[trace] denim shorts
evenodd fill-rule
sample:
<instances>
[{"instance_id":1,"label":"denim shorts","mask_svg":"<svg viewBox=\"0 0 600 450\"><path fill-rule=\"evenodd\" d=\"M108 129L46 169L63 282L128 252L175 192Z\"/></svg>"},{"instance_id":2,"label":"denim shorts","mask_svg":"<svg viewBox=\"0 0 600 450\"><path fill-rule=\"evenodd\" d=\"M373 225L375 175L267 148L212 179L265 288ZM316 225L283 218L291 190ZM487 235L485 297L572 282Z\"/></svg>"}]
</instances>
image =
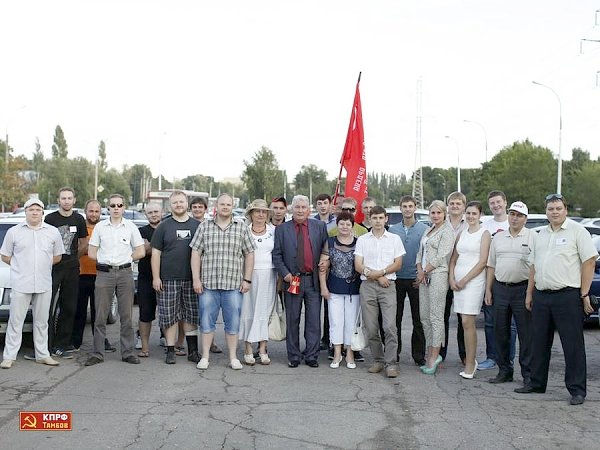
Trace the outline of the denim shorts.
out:
<instances>
[{"instance_id":1,"label":"denim shorts","mask_svg":"<svg viewBox=\"0 0 600 450\"><path fill-rule=\"evenodd\" d=\"M240 318L243 295L239 290L218 290L204 289L203 293L199 295L200 319L200 328L202 333L212 333L216 329L215 325L219 314L219 310L222 309L225 333L233 335L238 334L240 325Z\"/></svg>"}]
</instances>

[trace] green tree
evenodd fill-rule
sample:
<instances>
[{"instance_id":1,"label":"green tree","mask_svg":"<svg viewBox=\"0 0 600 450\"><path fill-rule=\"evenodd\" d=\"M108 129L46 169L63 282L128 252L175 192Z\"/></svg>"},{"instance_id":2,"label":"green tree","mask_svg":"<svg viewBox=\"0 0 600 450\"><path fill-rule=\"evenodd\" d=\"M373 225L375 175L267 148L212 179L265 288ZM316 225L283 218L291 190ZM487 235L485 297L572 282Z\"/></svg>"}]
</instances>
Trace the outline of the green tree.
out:
<instances>
[{"instance_id":1,"label":"green tree","mask_svg":"<svg viewBox=\"0 0 600 450\"><path fill-rule=\"evenodd\" d=\"M264 146L254 154L251 161L244 160L245 169L242 174L242 179L245 184L249 198L254 199L259 198L269 200L280 192L283 181L283 173L279 168L278 162L272 150Z\"/></svg>"},{"instance_id":2,"label":"green tree","mask_svg":"<svg viewBox=\"0 0 600 450\"><path fill-rule=\"evenodd\" d=\"M312 193L313 198L309 200L314 203L314 197L321 193L326 193L330 195L334 194L336 180L328 180L326 171L317 167L315 164L301 166L301 168L294 178L295 193L309 196ZM341 192L343 193L344 188L342 184Z\"/></svg>"},{"instance_id":3,"label":"green tree","mask_svg":"<svg viewBox=\"0 0 600 450\"><path fill-rule=\"evenodd\" d=\"M52 158L61 159L66 159L68 156L68 146L65 137L64 133L60 125L57 125L55 129L54 140L52 147Z\"/></svg>"},{"instance_id":4,"label":"green tree","mask_svg":"<svg viewBox=\"0 0 600 450\"><path fill-rule=\"evenodd\" d=\"M600 208L600 198L597 193L600 192L600 164L596 161L585 166L578 172L578 176L573 178L569 184L567 192L565 192L565 196L570 203L569 208L569 215L575 215L579 214L584 217L593 217L598 216L598 212Z\"/></svg>"}]
</instances>

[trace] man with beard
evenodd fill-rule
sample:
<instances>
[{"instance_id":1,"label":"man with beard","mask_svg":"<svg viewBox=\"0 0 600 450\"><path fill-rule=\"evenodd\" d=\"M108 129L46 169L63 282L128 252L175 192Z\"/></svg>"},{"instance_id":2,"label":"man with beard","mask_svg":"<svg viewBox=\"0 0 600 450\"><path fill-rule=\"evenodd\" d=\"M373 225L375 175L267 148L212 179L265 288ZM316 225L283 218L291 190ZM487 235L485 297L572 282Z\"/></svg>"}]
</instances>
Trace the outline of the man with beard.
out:
<instances>
[{"instance_id":1,"label":"man with beard","mask_svg":"<svg viewBox=\"0 0 600 450\"><path fill-rule=\"evenodd\" d=\"M184 328L188 349L188 360L195 363L200 361L198 349L198 335L197 326L199 318L198 301L192 287L192 275L190 263L191 251L189 244L198 227L198 221L189 216L187 197L182 191L174 191L169 199L172 216L161 222L154 233L151 243L152 249L151 265L152 269L152 285L157 294L157 300L159 311L159 323L165 334L167 349L165 364L176 364L175 345L178 326L178 321L184 320Z\"/></svg>"},{"instance_id":2,"label":"man with beard","mask_svg":"<svg viewBox=\"0 0 600 450\"><path fill-rule=\"evenodd\" d=\"M62 236L65 251L60 262L52 267L52 291L49 318L49 325L48 342L52 356L68 359L74 357L67 350L73 350L70 346L74 320L77 307L77 297L79 281L79 258L86 246L88 234L84 218L73 210L76 201L74 190L69 187L62 187L58 193L59 210L46 216L45 222L57 228ZM60 311L55 329L55 323L58 307ZM58 299L55 298L58 291Z\"/></svg>"},{"instance_id":3,"label":"man with beard","mask_svg":"<svg viewBox=\"0 0 600 450\"><path fill-rule=\"evenodd\" d=\"M94 325L96 313L94 289L95 291L96 270L95 261L90 259L87 255L87 241L81 250L83 254L80 258L80 269L78 293L76 314L75 315L71 340L73 351L79 351L82 341L87 317L88 301L89 299L92 333L94 332ZM88 236L91 236L94 228L100 219L101 211L101 206L98 201L93 199L87 201L85 205L86 225ZM108 339L105 339L105 352L115 352L116 348L109 343Z\"/></svg>"}]
</instances>

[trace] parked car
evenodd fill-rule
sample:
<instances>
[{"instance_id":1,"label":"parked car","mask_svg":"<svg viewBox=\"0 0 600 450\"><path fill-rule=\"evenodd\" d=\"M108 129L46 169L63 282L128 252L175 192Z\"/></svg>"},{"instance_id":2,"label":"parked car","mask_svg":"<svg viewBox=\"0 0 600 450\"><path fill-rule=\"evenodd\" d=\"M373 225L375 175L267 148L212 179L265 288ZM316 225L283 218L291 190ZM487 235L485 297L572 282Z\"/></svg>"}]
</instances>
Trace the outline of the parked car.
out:
<instances>
[{"instance_id":1,"label":"parked car","mask_svg":"<svg viewBox=\"0 0 600 450\"><path fill-rule=\"evenodd\" d=\"M396 208L385 208L388 216L388 225L390 226L394 224L398 223L402 221L402 213L400 209ZM425 209L417 209L415 212L415 216L416 220L421 221L425 223L430 224L429 219L429 211Z\"/></svg>"}]
</instances>

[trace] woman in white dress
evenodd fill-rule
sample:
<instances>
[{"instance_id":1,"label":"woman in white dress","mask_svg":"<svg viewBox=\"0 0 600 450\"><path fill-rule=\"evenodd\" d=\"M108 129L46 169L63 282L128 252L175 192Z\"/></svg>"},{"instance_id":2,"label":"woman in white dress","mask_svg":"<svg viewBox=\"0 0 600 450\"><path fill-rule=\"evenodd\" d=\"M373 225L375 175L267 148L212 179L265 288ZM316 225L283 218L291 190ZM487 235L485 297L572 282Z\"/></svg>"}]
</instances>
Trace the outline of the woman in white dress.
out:
<instances>
[{"instance_id":1,"label":"woman in white dress","mask_svg":"<svg viewBox=\"0 0 600 450\"><path fill-rule=\"evenodd\" d=\"M477 363L475 358L477 345L477 338L475 324L475 320L481 309L485 289L486 275L486 267L491 239L490 233L480 226L482 207L481 202L473 201L467 204L465 216L468 227L458 236L449 266L449 284L454 293L454 312L461 314L464 333L466 353L465 370L460 372L460 376L467 379L472 379L477 369Z\"/></svg>"},{"instance_id":2,"label":"woman in white dress","mask_svg":"<svg viewBox=\"0 0 600 450\"><path fill-rule=\"evenodd\" d=\"M270 222L271 210L266 202L261 199L256 199L247 207L246 216L250 223L249 227L257 248L254 254L254 265L251 288L244 296L240 320L239 336L245 343L244 362L249 365L254 365L256 361L253 355L252 344L258 342L260 363L264 365L270 364L266 346L268 339L268 324L276 299L276 272L273 265L271 255L274 245L274 227Z\"/></svg>"}]
</instances>

